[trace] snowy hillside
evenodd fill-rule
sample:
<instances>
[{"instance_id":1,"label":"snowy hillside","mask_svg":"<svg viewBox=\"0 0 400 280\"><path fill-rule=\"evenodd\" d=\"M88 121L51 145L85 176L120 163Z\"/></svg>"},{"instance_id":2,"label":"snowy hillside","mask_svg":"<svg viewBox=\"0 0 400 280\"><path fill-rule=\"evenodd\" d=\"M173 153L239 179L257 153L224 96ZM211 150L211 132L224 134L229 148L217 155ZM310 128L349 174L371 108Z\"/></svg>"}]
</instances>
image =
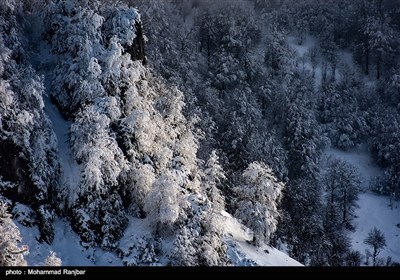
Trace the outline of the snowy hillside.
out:
<instances>
[{"instance_id":1,"label":"snowy hillside","mask_svg":"<svg viewBox=\"0 0 400 280\"><path fill-rule=\"evenodd\" d=\"M29 246L29 252L25 257L28 263L33 266L38 266L43 265L46 258L53 250L61 260L63 265L68 266L119 266L128 264L133 265L139 252L136 246L132 255L132 244L141 244L136 241L143 241L142 246L151 231L151 227L147 220L131 219L129 225L124 234L120 242L120 246L123 255L129 253L129 257L119 257L115 254L96 248L87 248L83 246L78 235L74 233L66 220L60 219L55 222L55 233L54 242L52 246L38 242L40 235L36 227L27 227L17 223L22 238L21 243ZM301 264L274 248L266 245L259 247L249 244L253 237L253 233L225 211L221 213L224 222L220 226L224 228L224 241L228 247L228 255L234 266L301 266ZM168 265L168 256L161 256L159 260L153 265ZM171 249L171 242L165 241L162 245L166 253Z\"/></svg>"},{"instance_id":2,"label":"snowy hillside","mask_svg":"<svg viewBox=\"0 0 400 280\"><path fill-rule=\"evenodd\" d=\"M275 248L265 245L258 247L249 244L253 239L253 233L247 228L241 224L229 214L225 212L222 213L224 222L221 226L225 229L225 241L228 245L228 255L234 265L241 266L255 265L256 266L303 266L301 264Z\"/></svg>"},{"instance_id":3,"label":"snowy hillside","mask_svg":"<svg viewBox=\"0 0 400 280\"><path fill-rule=\"evenodd\" d=\"M272 1L248 0L222 1L190 0L174 1L152 0L2 0L0 4L0 266L48 265L137 266L400 266L400 1L339 0L309 1L286 0Z\"/></svg>"}]
</instances>

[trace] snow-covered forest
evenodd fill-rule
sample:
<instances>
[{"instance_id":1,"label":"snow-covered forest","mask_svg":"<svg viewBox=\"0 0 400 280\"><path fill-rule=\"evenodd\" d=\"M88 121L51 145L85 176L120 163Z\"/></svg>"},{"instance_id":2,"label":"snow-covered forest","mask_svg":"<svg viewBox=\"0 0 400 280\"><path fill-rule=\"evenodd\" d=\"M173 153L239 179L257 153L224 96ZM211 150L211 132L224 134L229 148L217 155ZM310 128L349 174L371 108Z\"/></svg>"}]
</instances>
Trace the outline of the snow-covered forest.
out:
<instances>
[{"instance_id":1,"label":"snow-covered forest","mask_svg":"<svg viewBox=\"0 0 400 280\"><path fill-rule=\"evenodd\" d=\"M114 0L1 0L0 5L0 266L73 265L156 266L268 266L298 265L315 266L400 266L400 2L389 0Z\"/></svg>"}]
</instances>

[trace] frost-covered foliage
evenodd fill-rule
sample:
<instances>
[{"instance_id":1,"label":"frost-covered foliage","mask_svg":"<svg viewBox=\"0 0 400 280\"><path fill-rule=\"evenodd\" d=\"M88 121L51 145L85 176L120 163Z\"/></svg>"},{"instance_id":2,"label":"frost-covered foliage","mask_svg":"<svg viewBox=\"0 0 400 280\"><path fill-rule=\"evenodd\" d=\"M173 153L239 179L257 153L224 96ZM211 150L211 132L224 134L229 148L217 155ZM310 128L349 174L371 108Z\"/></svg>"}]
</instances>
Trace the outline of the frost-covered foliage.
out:
<instances>
[{"instance_id":1,"label":"frost-covered foliage","mask_svg":"<svg viewBox=\"0 0 400 280\"><path fill-rule=\"evenodd\" d=\"M185 219L184 212L187 203L184 197L180 192L179 185L170 174L163 174L155 181L149 193L146 197L145 204L145 210L151 220L155 222L155 228L158 230L159 227L163 227L167 228L170 227L177 222L178 218L182 218Z\"/></svg>"},{"instance_id":2,"label":"frost-covered foliage","mask_svg":"<svg viewBox=\"0 0 400 280\"><path fill-rule=\"evenodd\" d=\"M254 162L242 173L242 184L235 188L237 199L235 216L242 220L248 227L254 231L254 241L258 246L264 242L269 243L271 240L277 228L278 220L280 215L278 211L278 206L281 198L281 194L284 186L275 176L270 168L261 163Z\"/></svg>"},{"instance_id":3,"label":"frost-covered foliage","mask_svg":"<svg viewBox=\"0 0 400 280\"><path fill-rule=\"evenodd\" d=\"M52 94L58 105L65 115L69 116L87 102L91 102L94 98L104 96L105 92L99 80L102 71L97 58L104 51L104 47L100 44L101 38L100 28L105 19L88 6L87 1L57 1L48 5L45 21L46 31L45 36L52 48L52 52L60 56L57 67L55 69L52 84Z\"/></svg>"},{"instance_id":4,"label":"frost-covered foliage","mask_svg":"<svg viewBox=\"0 0 400 280\"><path fill-rule=\"evenodd\" d=\"M157 254L160 250L161 243L153 238L152 239L151 234L148 236L142 236L135 238L131 242L127 250L124 250L122 253L123 258L122 258L124 265L129 266L141 266L139 265L145 266L158 265L159 261Z\"/></svg>"},{"instance_id":5,"label":"frost-covered foliage","mask_svg":"<svg viewBox=\"0 0 400 280\"><path fill-rule=\"evenodd\" d=\"M171 253L171 264L181 266L222 266L229 265L229 261L227 257L227 249L226 244L222 241L223 235L222 220L221 211L214 210L215 204L202 197L199 198L192 198L190 201L199 203L199 207L194 211L193 216L186 220L184 225L178 231L174 244L174 248Z\"/></svg>"},{"instance_id":6,"label":"frost-covered foliage","mask_svg":"<svg viewBox=\"0 0 400 280\"><path fill-rule=\"evenodd\" d=\"M5 0L0 2L0 194L12 200L14 219L25 226L38 226L42 234L41 239L50 243L53 235L52 222L58 215L67 216L86 247L98 246L113 251L122 258L125 265L229 265L220 212L225 210L236 215L253 231L256 245L284 243L290 254L305 264L338 266L360 263L360 255L350 250L349 230L355 229L354 216L359 186L358 174L351 165L333 160L324 166L321 155L328 144L348 151L367 143L377 162L387 171L372 188L395 199L400 196L399 185L399 104L400 4L396 1L299 1L293 0L271 1L247 0L226 1L90 0ZM120 248L118 243L132 216L148 225L148 232L133 240L126 250ZM57 143L60 157L67 155L76 168L60 172L57 156ZM55 119L53 102L65 119ZM59 265L59 259L51 252L48 262ZM57 129L58 122L65 124L65 129ZM60 178L69 186L60 188ZM21 204L32 205L32 212ZM281 192L286 195L280 205Z\"/></svg>"},{"instance_id":7,"label":"frost-covered foliage","mask_svg":"<svg viewBox=\"0 0 400 280\"><path fill-rule=\"evenodd\" d=\"M55 252L51 251L48 257L46 258L45 262L45 266L49 266L54 267L61 266L62 264L62 262L60 258L58 257L57 256Z\"/></svg>"},{"instance_id":8,"label":"frost-covered foliage","mask_svg":"<svg viewBox=\"0 0 400 280\"><path fill-rule=\"evenodd\" d=\"M204 178L203 183L205 186L206 192L210 200L213 204L212 207L214 211L218 212L225 209L225 204L224 197L220 189L223 185L227 178L226 177L223 169L219 161L220 161L216 151L214 150L211 154L209 159L206 164L206 168L204 172Z\"/></svg>"},{"instance_id":9,"label":"frost-covered foliage","mask_svg":"<svg viewBox=\"0 0 400 280\"><path fill-rule=\"evenodd\" d=\"M378 113L379 117L375 118L372 127L373 131L373 135L371 143L371 149L378 163L387 168L386 169L384 176L377 180L376 184L372 187L379 193L388 195L394 199L398 199L400 196L400 183L399 179L400 163L399 159L400 157L400 116L397 110L390 106L383 111Z\"/></svg>"},{"instance_id":10,"label":"frost-covered foliage","mask_svg":"<svg viewBox=\"0 0 400 280\"><path fill-rule=\"evenodd\" d=\"M22 248L19 244L21 241L20 233L17 227L12 220L11 216L8 211L8 205L2 201L0 201L0 266L26 266L27 264L22 253L26 252L26 249Z\"/></svg>"},{"instance_id":11,"label":"frost-covered foliage","mask_svg":"<svg viewBox=\"0 0 400 280\"><path fill-rule=\"evenodd\" d=\"M140 17L137 10L121 3L105 7L98 2L72 1L56 1L48 6L45 37L51 46L52 52L57 58L58 65L53 73L52 95L55 102L63 114L72 120L70 135L71 150L80 167L82 179L79 188L79 197L70 207L73 214L72 221L75 229L88 245L99 244L104 248L115 249L127 223L126 214L150 219L153 226L155 235L171 235L187 217L192 210L188 200L189 193L200 191L200 176L197 164L197 145L189 123L182 114L184 104L182 92L175 88L166 86L162 79L155 79L139 60L143 37L140 33L141 27Z\"/></svg>"},{"instance_id":12,"label":"frost-covered foliage","mask_svg":"<svg viewBox=\"0 0 400 280\"><path fill-rule=\"evenodd\" d=\"M225 207L224 198L219 188L224 180L226 179L221 166L219 164L219 160L216 151L213 151L210 156L205 169L202 182L206 197L201 196L189 198L192 204L198 205L184 225L180 227L174 243L174 247L171 261L173 265L188 266L215 266L230 265L227 256L227 248L222 239L223 237L222 218L221 214Z\"/></svg>"},{"instance_id":13,"label":"frost-covered foliage","mask_svg":"<svg viewBox=\"0 0 400 280\"><path fill-rule=\"evenodd\" d=\"M285 194L282 203L284 207L282 220L277 234L284 240L288 239L288 248L291 256L303 264L312 264L316 265L318 257L314 252L319 252L323 247L324 242L323 215L321 212L323 205L322 197L323 191L317 180L313 179L292 180L286 187Z\"/></svg>"},{"instance_id":14,"label":"frost-covered foliage","mask_svg":"<svg viewBox=\"0 0 400 280\"><path fill-rule=\"evenodd\" d=\"M44 210L52 207L52 196L58 185L59 166L56 154L57 141L49 120L45 113L43 98L44 90L43 81L28 64L26 55L23 51L27 44L22 33L22 26L17 24L17 18L22 8L21 3L12 1L1 2L0 17L0 74L1 78L0 85L0 142L2 147L0 153L1 163L0 180L9 186L14 185L6 190L0 189L8 196L13 197L17 196L19 201L31 204L37 213L38 221L42 235L42 239L48 242L52 241L52 220Z\"/></svg>"},{"instance_id":15,"label":"frost-covered foliage","mask_svg":"<svg viewBox=\"0 0 400 280\"><path fill-rule=\"evenodd\" d=\"M323 180L326 189L327 215L328 215L327 220L330 223L337 223L341 224L345 227L350 229L354 227L353 221L355 217L355 213L354 212L358 205L357 204L358 196L361 191L361 183L360 176L356 168L347 163L333 158L328 164L327 170ZM335 228L335 225L331 226Z\"/></svg>"},{"instance_id":16,"label":"frost-covered foliage","mask_svg":"<svg viewBox=\"0 0 400 280\"><path fill-rule=\"evenodd\" d=\"M307 82L306 77L299 75L295 75L288 80L291 81L282 105L284 106L285 110L282 114L285 121L285 127L284 138L288 154L289 168L289 174L290 178L295 179L306 177L316 177L318 172L318 163L322 148L325 140L320 127L316 119L315 108L315 104L311 97L312 93L312 89Z\"/></svg>"},{"instance_id":17,"label":"frost-covered foliage","mask_svg":"<svg viewBox=\"0 0 400 280\"><path fill-rule=\"evenodd\" d=\"M349 76L344 77L344 80L336 84L327 84L323 87L321 106L321 121L325 124L326 130L333 144L339 148L345 150L353 148L365 140L369 132L368 118L369 114L362 107L362 100L361 95L365 94L364 90L358 82L356 78L350 72L345 74Z\"/></svg>"}]
</instances>

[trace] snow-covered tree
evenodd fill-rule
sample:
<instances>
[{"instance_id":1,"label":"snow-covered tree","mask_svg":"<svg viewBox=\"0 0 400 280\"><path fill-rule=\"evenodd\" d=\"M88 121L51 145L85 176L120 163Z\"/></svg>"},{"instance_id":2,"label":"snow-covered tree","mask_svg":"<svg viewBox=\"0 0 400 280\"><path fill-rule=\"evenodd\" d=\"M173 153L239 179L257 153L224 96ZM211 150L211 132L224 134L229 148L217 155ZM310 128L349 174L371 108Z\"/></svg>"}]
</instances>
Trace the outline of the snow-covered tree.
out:
<instances>
[{"instance_id":1,"label":"snow-covered tree","mask_svg":"<svg viewBox=\"0 0 400 280\"><path fill-rule=\"evenodd\" d=\"M349 74L338 84L326 84L322 90L323 94L320 107L321 113L321 120L325 126L332 143L339 148L346 150L351 148L361 143L369 133L370 128L368 124L368 112L362 109L362 96L364 93L358 82L353 82L357 80L354 74ZM354 79L351 78L352 75Z\"/></svg>"},{"instance_id":2,"label":"snow-covered tree","mask_svg":"<svg viewBox=\"0 0 400 280\"><path fill-rule=\"evenodd\" d=\"M357 207L358 196L361 191L361 183L360 176L356 168L347 163L337 159L333 159L329 163L325 176L324 181L326 187L327 213L331 222L338 221L347 228L354 228L352 221L355 216L355 210Z\"/></svg>"},{"instance_id":3,"label":"snow-covered tree","mask_svg":"<svg viewBox=\"0 0 400 280\"><path fill-rule=\"evenodd\" d=\"M381 106L385 106L385 110L378 111L373 119L372 127L373 135L371 139L371 150L375 158L380 165L386 168L385 174L379 179L373 187L378 193L389 195L392 199L396 199L400 197L400 186L398 178L400 167L399 161L400 153L399 155L400 123L400 116L396 109L385 104L381 104L375 108L384 108Z\"/></svg>"},{"instance_id":4,"label":"snow-covered tree","mask_svg":"<svg viewBox=\"0 0 400 280\"><path fill-rule=\"evenodd\" d=\"M48 257L46 258L45 262L45 266L49 266L54 267L61 266L62 264L62 262L60 258L58 257L57 256L55 252L51 251Z\"/></svg>"},{"instance_id":5,"label":"snow-covered tree","mask_svg":"<svg viewBox=\"0 0 400 280\"><path fill-rule=\"evenodd\" d=\"M282 234L288 242L289 254L298 261L304 264L319 265L323 264L316 252L320 251L324 246L323 215L320 210L323 206L322 193L321 187L316 179L308 179L290 181L287 185L282 203L284 211L282 219L279 227L279 231L283 231Z\"/></svg>"},{"instance_id":6,"label":"snow-covered tree","mask_svg":"<svg viewBox=\"0 0 400 280\"><path fill-rule=\"evenodd\" d=\"M18 228L12 220L11 216L8 212L6 203L0 201L0 266L26 266L27 264L24 258L24 253L28 250L23 245L22 248L19 244L21 241L20 233Z\"/></svg>"},{"instance_id":7,"label":"snow-covered tree","mask_svg":"<svg viewBox=\"0 0 400 280\"><path fill-rule=\"evenodd\" d=\"M206 168L204 172L205 177L202 184L205 184L206 191L209 198L213 205L212 207L214 211L219 212L224 209L225 204L223 195L221 193L220 188L222 183L226 178L223 169L219 163L219 158L215 149L211 154L209 159L206 164Z\"/></svg>"},{"instance_id":8,"label":"snow-covered tree","mask_svg":"<svg viewBox=\"0 0 400 280\"><path fill-rule=\"evenodd\" d=\"M188 206L188 204L180 190L180 188L172 174L162 174L154 183L151 190L146 198L145 205L145 211L155 226L156 231L162 232L164 230L170 230L177 221L185 217L185 210Z\"/></svg>"},{"instance_id":9,"label":"snow-covered tree","mask_svg":"<svg viewBox=\"0 0 400 280\"><path fill-rule=\"evenodd\" d=\"M254 233L254 241L256 245L260 245L263 243L269 243L277 227L278 219L280 215L278 209L284 184L277 179L270 168L261 163L255 162L250 164L248 168L242 173L242 184L234 189L237 196L236 209L235 216L243 221Z\"/></svg>"},{"instance_id":10,"label":"snow-covered tree","mask_svg":"<svg viewBox=\"0 0 400 280\"><path fill-rule=\"evenodd\" d=\"M284 120L284 137L286 148L288 152L288 162L289 176L293 179L304 177L313 177L317 176L318 170L318 162L322 147L325 141L324 136L319 125L316 120L315 109L315 104L311 97L312 89L307 82L306 77L301 75L295 74L290 81L292 81L282 105L286 109L282 112Z\"/></svg>"},{"instance_id":11,"label":"snow-covered tree","mask_svg":"<svg viewBox=\"0 0 400 280\"><path fill-rule=\"evenodd\" d=\"M14 190L9 190L6 196L14 196L21 202L31 204L37 215L41 233L41 240L52 242L52 222L42 209L51 208L54 190L58 188L59 165L56 154L57 142L49 120L45 113L43 100L44 92L43 80L28 63L28 55L25 51L28 44L24 36L22 23L18 22L18 18L23 18L23 2L7 1L1 3L0 16L0 46L1 50L0 65L0 74L3 78L0 87L1 96L0 101L0 113L1 117L0 126L1 144L4 150L0 154L3 159L0 175L6 183L13 186Z\"/></svg>"},{"instance_id":12,"label":"snow-covered tree","mask_svg":"<svg viewBox=\"0 0 400 280\"><path fill-rule=\"evenodd\" d=\"M180 228L176 236L172 253L171 261L173 265L184 266L219 266L228 265L229 261L227 259L227 248L222 239L223 230L222 225L222 218L221 214L214 211L215 203L211 202L206 199L200 199L200 200L193 198L192 201L196 201L198 204L197 209L193 209L193 216L189 219L186 220L186 224Z\"/></svg>"},{"instance_id":13,"label":"snow-covered tree","mask_svg":"<svg viewBox=\"0 0 400 280\"><path fill-rule=\"evenodd\" d=\"M291 61L292 53L284 36L283 31L280 31L277 26L273 26L266 38L266 48L264 60L266 65L270 71L268 72L274 77L284 78L290 73L293 61Z\"/></svg>"}]
</instances>

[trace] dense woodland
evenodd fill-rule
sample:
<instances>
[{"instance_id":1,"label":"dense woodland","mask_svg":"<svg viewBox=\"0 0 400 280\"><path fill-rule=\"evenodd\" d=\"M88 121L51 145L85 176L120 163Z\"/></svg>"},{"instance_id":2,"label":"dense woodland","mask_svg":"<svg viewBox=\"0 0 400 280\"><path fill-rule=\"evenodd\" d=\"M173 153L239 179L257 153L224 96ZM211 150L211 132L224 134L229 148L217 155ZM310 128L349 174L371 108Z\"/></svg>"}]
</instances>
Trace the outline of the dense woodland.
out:
<instances>
[{"instance_id":1,"label":"dense woodland","mask_svg":"<svg viewBox=\"0 0 400 280\"><path fill-rule=\"evenodd\" d=\"M40 228L42 242L52 243L54 234L53 222L58 217L66 217L86 247L98 247L115 253L129 265L156 265L162 256L167 256L169 265L231 265L220 222L222 209L231 214L254 232L253 245L270 244L278 248L285 247L289 256L308 266L358 266L365 263L365 253L352 250L349 234L357 226L354 222L359 193L369 188L394 200L400 199L400 2L388 0L270 0L209 1L205 0L135 0L127 1L67 0L2 0L0 7L0 201L0 252L0 265L25 265L18 228L14 222ZM362 185L358 172L352 165L338 159L322 160L325 149L330 146L347 151L365 144L377 163L385 172L369 186ZM148 219L152 230L127 252L119 249L119 241L131 218ZM67 141L58 138L47 110L49 104L55 105L69 126ZM78 177L70 180L60 157L60 147L67 146ZM379 259L379 233L376 229L369 240L373 247L373 265L393 265L390 259ZM291 46L288 38L293 38L300 47L312 38L317 43L300 57ZM53 252L44 263L57 266L61 262ZM344 52L352 57L351 63L345 63ZM168 247L162 245L165 240L172 244Z\"/></svg>"}]
</instances>

